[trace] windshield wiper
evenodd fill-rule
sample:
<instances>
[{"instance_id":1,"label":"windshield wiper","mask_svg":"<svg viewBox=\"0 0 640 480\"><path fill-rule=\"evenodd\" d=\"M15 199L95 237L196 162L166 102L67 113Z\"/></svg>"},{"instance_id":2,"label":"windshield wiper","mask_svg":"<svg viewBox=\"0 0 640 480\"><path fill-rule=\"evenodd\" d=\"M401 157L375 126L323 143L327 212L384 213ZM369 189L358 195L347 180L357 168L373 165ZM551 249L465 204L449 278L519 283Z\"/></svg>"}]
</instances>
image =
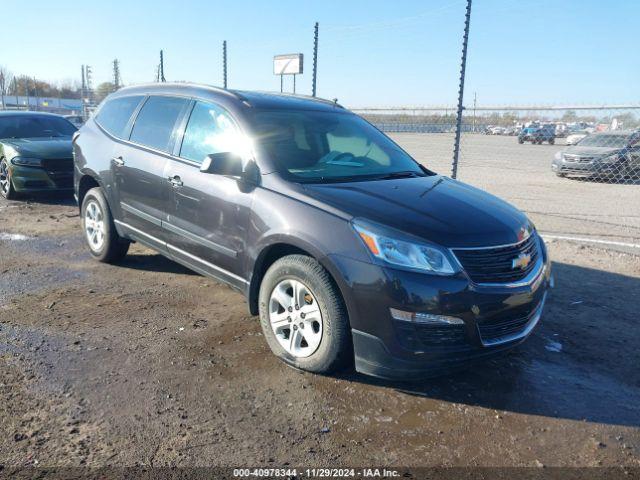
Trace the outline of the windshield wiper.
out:
<instances>
[{"instance_id":1,"label":"windshield wiper","mask_svg":"<svg viewBox=\"0 0 640 480\"><path fill-rule=\"evenodd\" d=\"M375 177L375 179L392 179L409 178L413 178L421 176L418 172L412 171L400 171L396 172L392 172Z\"/></svg>"}]
</instances>

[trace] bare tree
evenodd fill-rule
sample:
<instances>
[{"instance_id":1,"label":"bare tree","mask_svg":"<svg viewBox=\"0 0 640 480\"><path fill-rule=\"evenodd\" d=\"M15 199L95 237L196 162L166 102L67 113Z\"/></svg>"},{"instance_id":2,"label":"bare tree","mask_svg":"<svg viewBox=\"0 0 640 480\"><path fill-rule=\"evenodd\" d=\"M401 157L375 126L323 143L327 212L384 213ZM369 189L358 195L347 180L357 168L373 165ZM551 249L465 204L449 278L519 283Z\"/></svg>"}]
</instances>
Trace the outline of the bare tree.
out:
<instances>
[{"instance_id":1,"label":"bare tree","mask_svg":"<svg viewBox=\"0 0 640 480\"><path fill-rule=\"evenodd\" d=\"M12 73L4 66L0 66L0 88L1 106L2 110L6 110L5 99L6 94L7 96L9 85L11 84L13 77Z\"/></svg>"}]
</instances>

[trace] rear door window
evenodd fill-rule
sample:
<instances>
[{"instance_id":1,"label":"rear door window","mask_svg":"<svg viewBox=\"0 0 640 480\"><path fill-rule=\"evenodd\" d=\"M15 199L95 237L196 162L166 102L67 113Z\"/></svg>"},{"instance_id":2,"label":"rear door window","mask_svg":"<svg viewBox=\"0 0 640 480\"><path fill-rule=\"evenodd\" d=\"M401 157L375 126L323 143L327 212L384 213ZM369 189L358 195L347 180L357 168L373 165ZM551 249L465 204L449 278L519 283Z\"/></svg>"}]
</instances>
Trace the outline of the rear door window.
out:
<instances>
[{"instance_id":1,"label":"rear door window","mask_svg":"<svg viewBox=\"0 0 640 480\"><path fill-rule=\"evenodd\" d=\"M118 138L125 138L127 125L132 115L144 97L145 96L131 96L127 97L123 97L110 100L101 108L96 118L97 123L101 126L108 132Z\"/></svg>"},{"instance_id":2,"label":"rear door window","mask_svg":"<svg viewBox=\"0 0 640 480\"><path fill-rule=\"evenodd\" d=\"M159 96L150 96L141 109L135 121L132 131L130 141L165 152L170 152L173 142L173 135L176 124L188 102L187 99L182 98Z\"/></svg>"}]
</instances>

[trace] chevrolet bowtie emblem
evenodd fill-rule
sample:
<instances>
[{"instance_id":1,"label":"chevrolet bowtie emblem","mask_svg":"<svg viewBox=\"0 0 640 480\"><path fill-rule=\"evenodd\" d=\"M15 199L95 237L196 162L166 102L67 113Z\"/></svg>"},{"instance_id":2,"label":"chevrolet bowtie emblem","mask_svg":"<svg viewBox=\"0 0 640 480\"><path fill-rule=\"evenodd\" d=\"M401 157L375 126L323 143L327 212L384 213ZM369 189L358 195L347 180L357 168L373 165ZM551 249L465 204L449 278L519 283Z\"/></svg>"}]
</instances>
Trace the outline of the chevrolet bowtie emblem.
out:
<instances>
[{"instance_id":1,"label":"chevrolet bowtie emblem","mask_svg":"<svg viewBox=\"0 0 640 480\"><path fill-rule=\"evenodd\" d=\"M523 269L524 271L531 261L531 255L527 254L520 254L518 257L512 260L512 269Z\"/></svg>"}]
</instances>

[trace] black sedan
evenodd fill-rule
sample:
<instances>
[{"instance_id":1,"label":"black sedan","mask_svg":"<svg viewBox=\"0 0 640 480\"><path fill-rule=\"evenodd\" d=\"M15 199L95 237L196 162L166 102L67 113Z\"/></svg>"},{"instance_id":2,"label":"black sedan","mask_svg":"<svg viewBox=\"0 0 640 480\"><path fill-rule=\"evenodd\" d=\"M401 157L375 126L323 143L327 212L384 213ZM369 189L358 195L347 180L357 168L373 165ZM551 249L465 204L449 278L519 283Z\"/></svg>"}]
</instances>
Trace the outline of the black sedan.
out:
<instances>
[{"instance_id":1,"label":"black sedan","mask_svg":"<svg viewBox=\"0 0 640 480\"><path fill-rule=\"evenodd\" d=\"M71 191L73 187L73 175L72 136L78 129L61 116L39 112L0 112L0 195L8 199L14 198L20 193L63 191Z\"/></svg>"}]
</instances>

